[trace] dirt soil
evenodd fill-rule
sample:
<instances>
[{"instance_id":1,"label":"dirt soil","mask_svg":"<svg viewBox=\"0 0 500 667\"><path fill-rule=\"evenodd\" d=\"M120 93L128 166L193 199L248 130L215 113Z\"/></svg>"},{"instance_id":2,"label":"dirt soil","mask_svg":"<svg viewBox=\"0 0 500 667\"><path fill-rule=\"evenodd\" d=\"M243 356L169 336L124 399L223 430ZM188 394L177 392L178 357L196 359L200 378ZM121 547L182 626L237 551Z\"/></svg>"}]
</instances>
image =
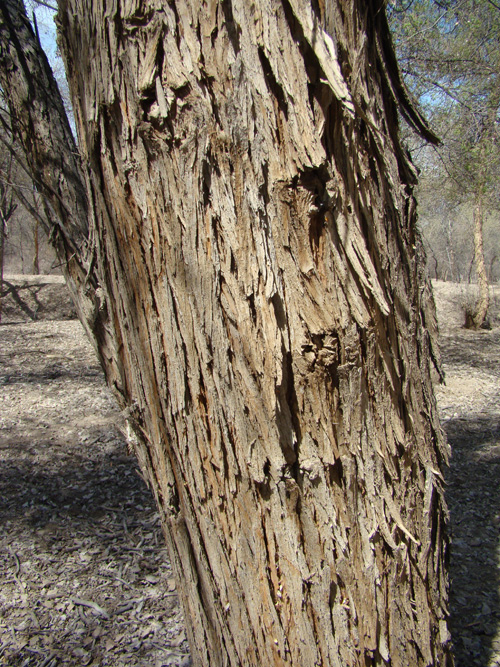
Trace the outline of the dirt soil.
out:
<instances>
[{"instance_id":1,"label":"dirt soil","mask_svg":"<svg viewBox=\"0 0 500 667\"><path fill-rule=\"evenodd\" d=\"M9 277L0 334L0 582L0 665L50 667L62 665L136 666L153 667L190 665L189 650L166 549L152 495L145 484L116 424L120 424L120 414L104 383L102 371L78 321L65 319L72 310L64 285L56 278L22 280Z\"/></svg>"},{"instance_id":2,"label":"dirt soil","mask_svg":"<svg viewBox=\"0 0 500 667\"><path fill-rule=\"evenodd\" d=\"M189 652L175 588L154 503L120 432L120 416L105 386L99 366L77 320L60 278L7 277L0 341L0 665L48 667L66 665L162 667L168 665L190 665ZM454 455L446 475L453 541L450 567L451 587L451 628L457 667L500 667L500 392L500 288L492 290L491 328L475 332L462 330L463 306L473 298L468 287L439 282L435 284L446 384L436 388L441 417Z\"/></svg>"},{"instance_id":3,"label":"dirt soil","mask_svg":"<svg viewBox=\"0 0 500 667\"><path fill-rule=\"evenodd\" d=\"M464 286L436 281L434 288L440 326L440 343L447 385L437 387L436 392L441 418L452 452L449 469L446 474L447 496L451 519L452 545L450 566L451 592L450 605L452 637L456 656L456 667L500 667L500 390L500 288L491 289L490 328L474 332L463 329L463 305L471 302L474 294Z\"/></svg>"}]
</instances>

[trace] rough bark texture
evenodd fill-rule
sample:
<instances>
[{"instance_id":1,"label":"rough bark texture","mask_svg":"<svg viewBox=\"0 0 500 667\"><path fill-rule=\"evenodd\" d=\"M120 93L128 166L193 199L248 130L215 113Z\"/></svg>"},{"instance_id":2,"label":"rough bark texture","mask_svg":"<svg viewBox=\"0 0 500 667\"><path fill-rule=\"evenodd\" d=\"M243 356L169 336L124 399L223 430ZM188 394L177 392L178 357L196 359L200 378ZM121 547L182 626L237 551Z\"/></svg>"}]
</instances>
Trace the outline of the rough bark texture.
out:
<instances>
[{"instance_id":1,"label":"rough bark texture","mask_svg":"<svg viewBox=\"0 0 500 667\"><path fill-rule=\"evenodd\" d=\"M68 69L89 196L90 248L104 308L96 309L94 330L103 365L129 420L136 452L157 497L184 608L194 663L201 666L451 665L447 626L446 517L440 468L446 456L430 379L435 323L433 301L424 277L413 190L415 174L398 140L397 102L422 133L426 129L407 101L397 72L382 3L348 0L125 1L60 0L60 43Z\"/></svg>"}]
</instances>

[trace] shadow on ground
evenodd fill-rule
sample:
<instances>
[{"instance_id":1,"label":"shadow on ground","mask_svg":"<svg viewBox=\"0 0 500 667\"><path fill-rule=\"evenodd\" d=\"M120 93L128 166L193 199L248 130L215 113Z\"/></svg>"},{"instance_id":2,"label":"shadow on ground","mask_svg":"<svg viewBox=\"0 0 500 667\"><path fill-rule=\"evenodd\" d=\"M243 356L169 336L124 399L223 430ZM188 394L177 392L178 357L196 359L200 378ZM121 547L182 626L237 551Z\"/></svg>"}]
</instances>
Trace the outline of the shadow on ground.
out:
<instances>
[{"instance_id":1,"label":"shadow on ground","mask_svg":"<svg viewBox=\"0 0 500 667\"><path fill-rule=\"evenodd\" d=\"M68 291L61 276L19 276L15 279L10 280L4 276L1 287L2 311L2 320L10 322L15 321L60 320L76 319L76 310L70 299Z\"/></svg>"},{"instance_id":2,"label":"shadow on ground","mask_svg":"<svg viewBox=\"0 0 500 667\"><path fill-rule=\"evenodd\" d=\"M456 667L462 667L495 665L500 656L500 643L496 638L500 625L500 614L498 548L500 517L500 422L498 416L484 415L464 419L457 418L446 422L445 427L452 450L451 465L447 475L447 498L450 510L452 534L452 551L450 567L451 591L450 603L452 636L456 655Z\"/></svg>"},{"instance_id":3,"label":"shadow on ground","mask_svg":"<svg viewBox=\"0 0 500 667\"><path fill-rule=\"evenodd\" d=\"M47 522L63 521L77 517L80 522L87 521L94 523L97 517L111 516L117 512L126 512L127 521L134 521L137 515L142 518L144 509L152 510L154 505L152 496L139 474L135 460L118 451L104 454L93 460L84 455L80 459L74 455L55 469L37 465L36 461L11 459L2 466L0 473L0 528L6 521L25 522L34 528L41 527ZM37 447L38 451L44 447L55 447L51 442L38 442ZM17 442L19 447L30 448L30 442ZM116 530L122 530L121 518ZM120 449L126 450L123 444ZM2 445L9 446L8 442Z\"/></svg>"},{"instance_id":4,"label":"shadow on ground","mask_svg":"<svg viewBox=\"0 0 500 667\"><path fill-rule=\"evenodd\" d=\"M440 339L440 345L441 353L447 364L452 365L456 368L468 369L472 369L489 372L498 373L500 360L500 329L486 335L476 332L464 330L462 329L450 336L443 335Z\"/></svg>"},{"instance_id":5,"label":"shadow on ground","mask_svg":"<svg viewBox=\"0 0 500 667\"><path fill-rule=\"evenodd\" d=\"M0 470L0 575L3 581L0 596L0 664L23 667L55 667L59 665L141 666L188 665L190 661L174 583L152 494L140 476L134 459L127 455L123 441L112 429L107 435L101 431L95 441L89 436L80 453L67 453L61 444L38 441L31 457L24 449L33 446L27 441L9 445L10 456ZM52 465L40 465L36 460L45 447L52 448Z\"/></svg>"}]
</instances>

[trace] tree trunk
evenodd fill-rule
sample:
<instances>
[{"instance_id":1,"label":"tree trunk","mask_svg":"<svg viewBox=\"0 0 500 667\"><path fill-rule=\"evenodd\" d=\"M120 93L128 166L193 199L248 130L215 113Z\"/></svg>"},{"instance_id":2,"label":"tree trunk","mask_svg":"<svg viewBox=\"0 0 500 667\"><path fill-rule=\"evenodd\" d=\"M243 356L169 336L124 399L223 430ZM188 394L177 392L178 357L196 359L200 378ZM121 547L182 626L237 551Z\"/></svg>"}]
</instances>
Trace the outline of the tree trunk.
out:
<instances>
[{"instance_id":1,"label":"tree trunk","mask_svg":"<svg viewBox=\"0 0 500 667\"><path fill-rule=\"evenodd\" d=\"M38 220L34 220L33 225L33 241L34 245L33 258L33 262L32 266L33 274L37 275L40 273L39 262L39 224Z\"/></svg>"},{"instance_id":2,"label":"tree trunk","mask_svg":"<svg viewBox=\"0 0 500 667\"><path fill-rule=\"evenodd\" d=\"M13 190L10 185L12 166L12 157L8 155L5 172L2 168L3 182L0 182L0 324L2 319L2 307L3 297L5 246L7 234L7 224L17 209L17 205L14 201Z\"/></svg>"},{"instance_id":3,"label":"tree trunk","mask_svg":"<svg viewBox=\"0 0 500 667\"><path fill-rule=\"evenodd\" d=\"M3 296L4 278L4 259L5 237L5 218L1 209L0 210L0 324L2 319Z\"/></svg>"},{"instance_id":4,"label":"tree trunk","mask_svg":"<svg viewBox=\"0 0 500 667\"><path fill-rule=\"evenodd\" d=\"M440 469L446 455L430 378L431 358L435 358L435 315L415 226L414 172L399 143L396 100L424 135L425 127L406 99L395 63L382 3L346 0L311 3L304 0L238 0L202 3L186 0L164 2L60 0L60 46L67 62L88 191L91 251L102 307L96 313L96 338L105 372L128 418L137 455L155 493L179 587L194 663L199 666L412 665L451 665L447 627L446 516ZM109 332L105 350L100 331Z\"/></svg>"},{"instance_id":5,"label":"tree trunk","mask_svg":"<svg viewBox=\"0 0 500 667\"><path fill-rule=\"evenodd\" d=\"M472 311L466 313L466 327L471 328L478 329L484 324L489 308L489 283L485 261L483 243L483 228L484 210L483 199L480 194L476 200L474 208L473 218L474 234L474 259L479 289L479 297Z\"/></svg>"},{"instance_id":6,"label":"tree trunk","mask_svg":"<svg viewBox=\"0 0 500 667\"><path fill-rule=\"evenodd\" d=\"M477 175L473 217L474 235L474 255L479 291L479 296L472 313L466 315L466 325L478 330L485 322L489 307L489 283L484 254L483 241L483 227L485 203L488 190L488 164L491 160L491 150L496 154L497 146L494 139L498 120L498 111L500 104L500 76L496 76L486 102L487 117L480 136L478 153L480 162Z\"/></svg>"}]
</instances>

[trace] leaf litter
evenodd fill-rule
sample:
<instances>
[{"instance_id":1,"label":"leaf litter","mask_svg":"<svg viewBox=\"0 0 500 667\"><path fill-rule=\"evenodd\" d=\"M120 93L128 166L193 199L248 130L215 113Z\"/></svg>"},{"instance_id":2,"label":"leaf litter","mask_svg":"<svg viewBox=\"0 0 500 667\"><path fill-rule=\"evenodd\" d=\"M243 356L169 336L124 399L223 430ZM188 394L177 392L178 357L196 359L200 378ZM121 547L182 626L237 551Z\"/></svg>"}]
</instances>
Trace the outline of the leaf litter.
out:
<instances>
[{"instance_id":1,"label":"leaf litter","mask_svg":"<svg viewBox=\"0 0 500 667\"><path fill-rule=\"evenodd\" d=\"M188 644L171 569L154 500L139 473L135 459L128 454L124 437L115 425L120 415L103 381L101 370L79 323L74 320L33 321L12 317L0 327L0 581L0 665L26 667L53 667L61 665L106 666L186 666L190 664Z\"/></svg>"}]
</instances>

